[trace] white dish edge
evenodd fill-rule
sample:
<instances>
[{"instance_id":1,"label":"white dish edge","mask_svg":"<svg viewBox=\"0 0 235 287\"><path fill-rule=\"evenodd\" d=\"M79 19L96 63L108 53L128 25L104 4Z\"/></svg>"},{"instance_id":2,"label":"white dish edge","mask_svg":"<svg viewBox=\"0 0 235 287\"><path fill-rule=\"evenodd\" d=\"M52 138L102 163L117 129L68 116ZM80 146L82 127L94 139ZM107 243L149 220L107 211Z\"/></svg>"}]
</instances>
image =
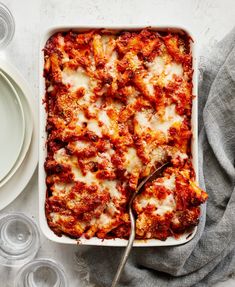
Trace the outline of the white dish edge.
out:
<instances>
[{"instance_id":1,"label":"white dish edge","mask_svg":"<svg viewBox=\"0 0 235 287\"><path fill-rule=\"evenodd\" d=\"M42 103L45 93L45 82L43 76L44 59L43 54L43 50L48 39L56 32L72 30L77 31L84 31L92 29L99 29L101 28L119 30L136 30L143 29L145 26L129 26L125 27L111 26L64 26L61 27L57 26L49 28L42 36L41 39L39 55L39 125L39 175L38 173L39 178L38 182L39 186L39 219L40 227L44 235L49 239L57 243L85 245L110 246L117 247L126 246L128 241L124 239L100 239L95 237L90 239L82 238L76 240L64 235L60 237L55 234L48 226L45 211L45 207L46 191L44 163L46 155L46 140L47 138L45 130L46 122L46 113L44 105ZM197 70L197 54L194 35L184 27L180 26L169 26L169 27L158 25L160 26L151 26L151 29L161 31L184 31L192 38L191 46L193 61L193 94L194 96L192 110L192 130L193 134L192 141L192 149L193 165L195 172L197 182L198 180L198 118L197 120L198 113ZM177 239L170 237L165 241L161 241L156 239L140 240L135 240L133 246L138 247L165 246L170 246L183 244L191 240L195 235L198 227L195 227L192 232L184 234Z\"/></svg>"}]
</instances>

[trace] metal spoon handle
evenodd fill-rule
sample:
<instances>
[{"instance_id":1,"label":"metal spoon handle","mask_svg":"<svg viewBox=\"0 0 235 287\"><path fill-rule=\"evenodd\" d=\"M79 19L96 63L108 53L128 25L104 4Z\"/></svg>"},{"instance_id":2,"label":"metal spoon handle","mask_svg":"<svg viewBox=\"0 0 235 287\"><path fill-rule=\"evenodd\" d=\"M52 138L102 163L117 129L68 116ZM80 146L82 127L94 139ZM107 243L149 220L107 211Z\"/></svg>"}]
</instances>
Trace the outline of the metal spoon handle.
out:
<instances>
[{"instance_id":1,"label":"metal spoon handle","mask_svg":"<svg viewBox=\"0 0 235 287\"><path fill-rule=\"evenodd\" d=\"M124 267L128 258L130 252L132 248L135 237L135 231L136 227L135 218L132 209L132 204L136 196L141 190L147 182L152 181L158 177L161 172L165 169L168 164L168 162L158 168L151 174L142 181L138 186L136 192L133 193L131 198L129 202L129 213L131 226L129 239L125 250L123 254L116 273L112 283L111 287L116 287L118 283Z\"/></svg>"},{"instance_id":2,"label":"metal spoon handle","mask_svg":"<svg viewBox=\"0 0 235 287\"><path fill-rule=\"evenodd\" d=\"M124 267L125 267L126 262L129 256L129 254L132 248L134 239L135 239L135 219L132 210L132 208L129 208L129 213L131 225L131 229L129 238L128 243L124 252L122 256L122 258L119 264L118 269L113 280L111 287L116 287L118 283Z\"/></svg>"}]
</instances>

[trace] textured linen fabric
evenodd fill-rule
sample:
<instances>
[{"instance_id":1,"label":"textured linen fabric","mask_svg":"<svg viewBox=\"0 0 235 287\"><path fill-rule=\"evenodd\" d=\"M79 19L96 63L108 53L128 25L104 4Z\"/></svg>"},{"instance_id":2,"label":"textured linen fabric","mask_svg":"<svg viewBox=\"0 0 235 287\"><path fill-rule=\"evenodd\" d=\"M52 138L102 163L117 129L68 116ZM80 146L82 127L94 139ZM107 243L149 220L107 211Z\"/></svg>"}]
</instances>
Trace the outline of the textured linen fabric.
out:
<instances>
[{"instance_id":1,"label":"textured linen fabric","mask_svg":"<svg viewBox=\"0 0 235 287\"><path fill-rule=\"evenodd\" d=\"M199 164L200 186L208 192L209 198L206 206L202 206L202 214L197 233L191 241L184 245L172 247L133 248L120 281L119 286L136 287L165 287L169 286L178 287L195 286L206 287L210 286L230 275L235 269L235 193L234 189L235 175L234 161L235 157L235 29L205 57L201 59L200 67L199 96ZM110 286L123 251L123 248L97 247L91 247L84 250L82 246L77 255L78 263L84 277L84 286L90 286L105 287Z\"/></svg>"}]
</instances>

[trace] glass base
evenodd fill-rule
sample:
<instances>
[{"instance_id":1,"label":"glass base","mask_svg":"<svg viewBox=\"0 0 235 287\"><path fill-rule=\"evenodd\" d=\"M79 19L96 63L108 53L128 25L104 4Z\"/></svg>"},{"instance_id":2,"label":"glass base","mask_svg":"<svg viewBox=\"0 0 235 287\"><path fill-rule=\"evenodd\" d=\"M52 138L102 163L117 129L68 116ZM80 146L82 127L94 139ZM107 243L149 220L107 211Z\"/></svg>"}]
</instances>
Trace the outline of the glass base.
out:
<instances>
[{"instance_id":1,"label":"glass base","mask_svg":"<svg viewBox=\"0 0 235 287\"><path fill-rule=\"evenodd\" d=\"M19 213L12 214L8 214L4 215L0 218L0 264L7 266L15 266L24 264L28 262L34 258L39 248L40 242L40 236L37 227L33 221L29 218L23 214Z\"/></svg>"},{"instance_id":2,"label":"glass base","mask_svg":"<svg viewBox=\"0 0 235 287\"><path fill-rule=\"evenodd\" d=\"M51 260L47 259L38 259L27 264L20 269L15 280L15 287L67 287L68 283L64 272L60 266L55 262Z\"/></svg>"},{"instance_id":3,"label":"glass base","mask_svg":"<svg viewBox=\"0 0 235 287\"><path fill-rule=\"evenodd\" d=\"M6 47L11 41L14 35L15 29L15 24L14 19L11 13L7 7L4 4L0 3L0 49L2 49Z\"/></svg>"}]
</instances>

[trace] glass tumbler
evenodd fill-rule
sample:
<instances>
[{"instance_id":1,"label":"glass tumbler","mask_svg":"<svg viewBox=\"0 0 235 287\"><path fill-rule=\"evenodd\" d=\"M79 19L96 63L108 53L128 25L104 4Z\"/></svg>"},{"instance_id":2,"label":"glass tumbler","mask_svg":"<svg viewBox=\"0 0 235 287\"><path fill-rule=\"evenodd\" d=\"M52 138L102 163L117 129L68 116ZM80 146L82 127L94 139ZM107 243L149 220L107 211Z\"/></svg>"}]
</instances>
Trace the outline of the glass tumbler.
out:
<instances>
[{"instance_id":1,"label":"glass tumbler","mask_svg":"<svg viewBox=\"0 0 235 287\"><path fill-rule=\"evenodd\" d=\"M0 265L9 266L19 266L24 264L28 262L33 259L38 251L40 244L40 237L38 229L35 223L28 217L21 213L14 213L10 214L5 214L0 217Z\"/></svg>"},{"instance_id":2,"label":"glass tumbler","mask_svg":"<svg viewBox=\"0 0 235 287\"><path fill-rule=\"evenodd\" d=\"M11 13L7 7L3 4L0 1L0 49L4 49L10 42L12 39L14 35L15 29L15 22L13 17Z\"/></svg>"},{"instance_id":3,"label":"glass tumbler","mask_svg":"<svg viewBox=\"0 0 235 287\"><path fill-rule=\"evenodd\" d=\"M14 287L67 287L68 283L67 279L63 270L57 263L49 259L39 259L30 262L23 266L19 271L15 279Z\"/></svg>"}]
</instances>

